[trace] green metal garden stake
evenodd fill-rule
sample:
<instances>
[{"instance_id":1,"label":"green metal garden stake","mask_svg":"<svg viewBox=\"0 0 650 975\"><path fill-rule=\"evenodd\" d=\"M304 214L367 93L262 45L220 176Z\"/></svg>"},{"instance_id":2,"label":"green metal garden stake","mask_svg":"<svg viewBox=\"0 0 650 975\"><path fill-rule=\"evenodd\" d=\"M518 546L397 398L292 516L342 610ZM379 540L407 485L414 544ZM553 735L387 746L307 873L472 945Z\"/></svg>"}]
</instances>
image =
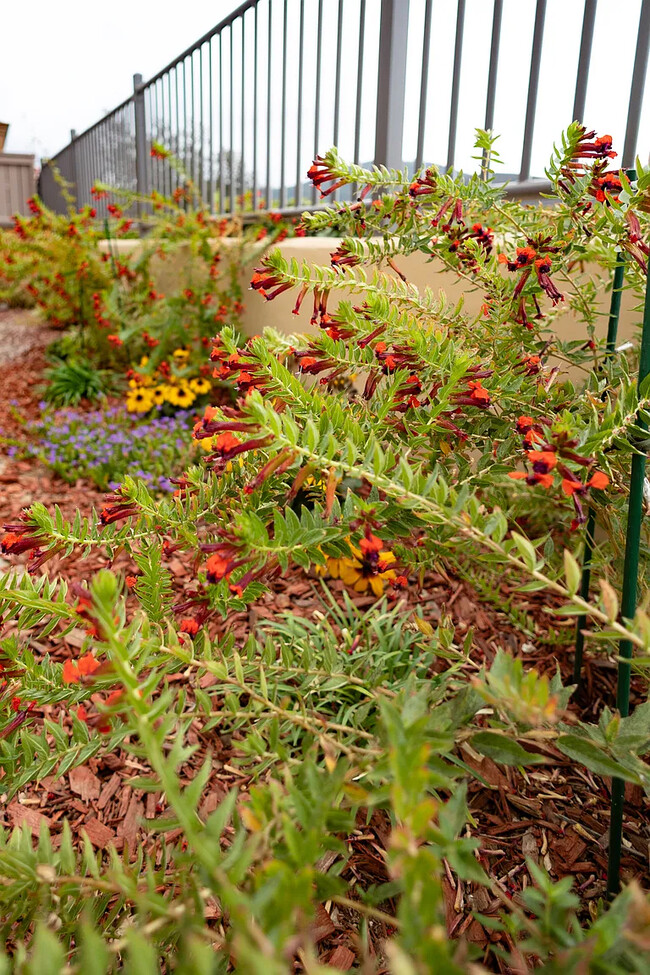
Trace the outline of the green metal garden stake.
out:
<instances>
[{"instance_id":1,"label":"green metal garden stake","mask_svg":"<svg viewBox=\"0 0 650 975\"><path fill-rule=\"evenodd\" d=\"M610 359L615 353L625 270L625 253L620 251L614 273L606 345L606 359ZM589 599L591 567L595 533L596 513L592 504L588 509L588 513L585 536L582 573L580 591L581 598L585 600ZM584 642L584 633L587 623L586 615L582 615L577 618L573 675L573 682L579 686L581 682Z\"/></svg>"},{"instance_id":2,"label":"green metal garden stake","mask_svg":"<svg viewBox=\"0 0 650 975\"><path fill-rule=\"evenodd\" d=\"M630 488L621 605L621 619L633 620L636 612L640 543L643 514L643 495L646 461L646 454L641 450L632 457L630 480ZM620 888L620 867L622 840L624 783L622 779L612 778L612 791L607 890L609 895L614 896ZM632 643L628 640L622 640L619 647L621 659L618 666L617 699L617 709L622 717L629 715L629 704L631 675ZM646 280L646 286L639 366L639 387L650 373L650 282ZM642 429L647 430L645 422L639 417L636 424Z\"/></svg>"}]
</instances>

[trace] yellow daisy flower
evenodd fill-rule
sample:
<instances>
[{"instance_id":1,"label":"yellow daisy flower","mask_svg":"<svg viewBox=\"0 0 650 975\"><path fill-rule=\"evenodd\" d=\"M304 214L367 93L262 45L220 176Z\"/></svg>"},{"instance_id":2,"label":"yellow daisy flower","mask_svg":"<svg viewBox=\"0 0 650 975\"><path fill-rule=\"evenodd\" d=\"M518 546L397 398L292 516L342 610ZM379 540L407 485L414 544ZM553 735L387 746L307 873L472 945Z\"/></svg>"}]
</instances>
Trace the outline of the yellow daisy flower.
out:
<instances>
[{"instance_id":1,"label":"yellow daisy flower","mask_svg":"<svg viewBox=\"0 0 650 975\"><path fill-rule=\"evenodd\" d=\"M377 598L383 594L385 584L396 577L396 571L387 567L396 560L394 554L389 551L380 551L379 556L378 571L374 570L364 559L360 551L350 546L355 557L340 559L338 569L341 580L348 586L360 593L366 593L369 587Z\"/></svg>"},{"instance_id":2,"label":"yellow daisy flower","mask_svg":"<svg viewBox=\"0 0 650 975\"><path fill-rule=\"evenodd\" d=\"M194 394L186 385L176 391L175 404L183 408L188 407L193 403L196 398Z\"/></svg>"},{"instance_id":3,"label":"yellow daisy flower","mask_svg":"<svg viewBox=\"0 0 650 975\"><path fill-rule=\"evenodd\" d=\"M395 570L388 567L397 560L393 553L388 550L379 552L379 559L377 567L372 566L363 556L362 552L350 544L351 557L326 557L327 566L315 566L316 573L321 576L327 574L334 579L341 579L345 585L360 593L365 593L370 588L376 597L380 597L383 593L385 584L398 577Z\"/></svg>"},{"instance_id":4,"label":"yellow daisy flower","mask_svg":"<svg viewBox=\"0 0 650 975\"><path fill-rule=\"evenodd\" d=\"M196 378L189 381L189 386L192 391L198 395L204 395L211 391L211 382L206 378Z\"/></svg>"},{"instance_id":5,"label":"yellow daisy flower","mask_svg":"<svg viewBox=\"0 0 650 975\"><path fill-rule=\"evenodd\" d=\"M188 349L181 348L174 350L173 354L174 358L180 361L183 361L189 358L190 352Z\"/></svg>"},{"instance_id":6,"label":"yellow daisy flower","mask_svg":"<svg viewBox=\"0 0 650 975\"><path fill-rule=\"evenodd\" d=\"M162 389L164 398L165 401L173 405L177 405L178 389L174 386L170 384L166 384L159 388Z\"/></svg>"},{"instance_id":7,"label":"yellow daisy flower","mask_svg":"<svg viewBox=\"0 0 650 975\"><path fill-rule=\"evenodd\" d=\"M126 401L126 407L129 412L138 412L143 413L149 411L153 404L153 399L151 394L148 390L138 389L128 394Z\"/></svg>"},{"instance_id":8,"label":"yellow daisy flower","mask_svg":"<svg viewBox=\"0 0 650 975\"><path fill-rule=\"evenodd\" d=\"M158 406L163 405L166 400L165 390L165 386L158 386L150 392L151 393L153 404Z\"/></svg>"}]
</instances>

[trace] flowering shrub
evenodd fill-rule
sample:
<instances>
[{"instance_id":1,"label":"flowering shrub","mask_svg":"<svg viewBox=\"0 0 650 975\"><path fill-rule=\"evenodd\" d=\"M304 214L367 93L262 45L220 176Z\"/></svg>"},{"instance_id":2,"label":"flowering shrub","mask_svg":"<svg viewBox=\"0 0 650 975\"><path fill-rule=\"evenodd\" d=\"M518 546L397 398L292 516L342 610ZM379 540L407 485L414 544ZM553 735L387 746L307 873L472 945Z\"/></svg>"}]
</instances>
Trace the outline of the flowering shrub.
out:
<instances>
[{"instance_id":1,"label":"flowering shrub","mask_svg":"<svg viewBox=\"0 0 650 975\"><path fill-rule=\"evenodd\" d=\"M557 196L553 208L527 208L505 198L485 169L467 181L429 169L417 175L347 166L334 151L316 160L309 174L324 195L349 182L361 187L360 200L303 217L306 227L344 232L329 268L301 266L273 252L256 270L251 285L266 301L293 290L297 317L309 298L316 335L288 338L269 332L241 346L235 330L224 327L209 352L214 377L237 390L235 403L206 407L192 434L209 448L203 464L186 471L173 498L161 499L127 476L98 519L67 524L36 504L3 536L6 555L29 553L31 573L6 578L0 591L0 614L19 628L2 641L6 713L0 741L6 793L120 747L132 753L139 772L132 785L156 793L152 843L134 862L73 849L68 831L56 850L45 832L36 851L24 836L0 846L0 866L11 878L0 890L5 912L26 927L42 915L29 949L35 968L47 957L83 966L88 951L107 968L123 953L131 965L191 964L202 970L286 972L287 966L317 972L318 917L325 904L357 913L356 961L368 971L415 972L441 971L528 970L642 971L648 967L647 899L634 884L583 929L568 877L555 882L530 861L532 884L511 901L502 882L491 877L479 837L483 811L468 809L468 752L517 769L568 761L646 788L650 787L648 704L626 719L604 708L598 724L584 722L568 709L572 690L499 651L491 660L468 633L463 646L445 618L436 625L416 614L405 621L400 603L362 610L327 602L316 620L274 619L244 640L216 636L218 619L248 608L281 573L323 570L371 596L416 589L434 564L462 574L469 566L522 591L540 590L554 614L583 614L602 645L625 637L648 664L650 620L641 608L633 620L620 620L615 590L628 461L650 416L650 384L635 388L623 356L605 356L594 307L594 285L578 271L586 257L611 269L617 249L629 253L629 286L645 287L650 174L640 169L638 181L610 169L611 141L572 125L548 166ZM53 553L74 549L128 552L139 572L130 581L106 569L73 592L33 573ZM421 251L485 297L478 318L405 280L399 255ZM577 557L587 501L603 513L609 535L593 559L602 576L600 597L582 598ZM477 915L496 936L479 954L470 941L446 937L445 882L484 911ZM349 867L355 827L382 823L381 882L371 884ZM81 622L88 634L80 651L63 664L33 656L25 631L62 636ZM568 342L548 329L559 307L568 303L584 324L584 341ZM214 808L204 807L226 747L236 779ZM167 562L172 553L192 567L192 583L175 593ZM370 945L371 923L380 926L381 961ZM561 371L567 362L585 377L580 385ZM58 724L49 715L53 703L69 712ZM340 388L354 374L359 388L352 394ZM311 504L294 503L307 490ZM478 147L493 149L484 133Z\"/></svg>"},{"instance_id":2,"label":"flowering shrub","mask_svg":"<svg viewBox=\"0 0 650 975\"><path fill-rule=\"evenodd\" d=\"M197 401L204 400L212 390L212 383L208 377L210 370L206 364L198 370L190 357L190 349L180 348L174 350L169 362L162 363L152 373L148 372L149 357L142 357L137 371L129 369L129 391L126 398L126 408L131 413L146 413L153 409L166 407L186 409Z\"/></svg>"},{"instance_id":3,"label":"flowering shrub","mask_svg":"<svg viewBox=\"0 0 650 975\"><path fill-rule=\"evenodd\" d=\"M101 221L94 206L76 210L68 193L69 214L56 215L35 198L30 201L31 218L16 217L14 230L0 232L0 298L23 304L36 304L53 326L69 329L57 345L57 354L64 359L89 358L96 367L123 371L140 357L148 354L158 367L178 346L186 346L196 354L225 321L237 328L242 310L237 268L245 242L229 248L229 257L221 268L222 255L210 241L215 229L207 219L205 207L196 201L157 198L151 203L130 194L121 204L108 203L108 217ZM137 204L151 209L142 220L150 226L148 236L126 251L119 240L133 233L133 219L125 216ZM168 295L156 290L153 279L155 267L163 271L165 263L175 263L179 281ZM96 198L108 197L110 190L97 186L92 190Z\"/></svg>"},{"instance_id":4,"label":"flowering shrub","mask_svg":"<svg viewBox=\"0 0 650 975\"><path fill-rule=\"evenodd\" d=\"M65 480L74 484L79 478L87 479L103 489L115 488L127 473L140 479L154 491L170 492L174 489L170 479L186 468L196 452L188 437L192 424L192 414L186 410L178 410L173 417L153 416L145 422L137 422L120 407L115 406L90 412L66 409L44 414L40 420L27 429L31 437L26 448Z\"/></svg>"}]
</instances>

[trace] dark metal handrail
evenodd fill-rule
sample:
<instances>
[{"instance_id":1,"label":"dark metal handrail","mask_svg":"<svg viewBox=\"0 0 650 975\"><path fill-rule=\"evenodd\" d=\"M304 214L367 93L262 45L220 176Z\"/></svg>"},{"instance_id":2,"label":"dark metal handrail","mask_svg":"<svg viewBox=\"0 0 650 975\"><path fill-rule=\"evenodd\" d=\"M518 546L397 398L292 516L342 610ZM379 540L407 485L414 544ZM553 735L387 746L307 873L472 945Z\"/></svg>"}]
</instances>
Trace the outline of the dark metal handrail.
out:
<instances>
[{"instance_id":1,"label":"dark metal handrail","mask_svg":"<svg viewBox=\"0 0 650 975\"><path fill-rule=\"evenodd\" d=\"M425 141L433 123L427 110L433 20L437 6L430 0L423 0L424 20L421 49L412 27L415 5L408 0L375 0L374 8L380 15L378 38L371 34L371 0L247 0L147 81L135 74L133 95L76 137L44 165L39 189L45 202L56 210L65 207L51 170L55 165L72 185L79 205L90 204L92 182L115 183L149 196L153 190L170 196L183 181L166 161L150 157L152 142L162 142L180 161L214 212L231 213L257 209L261 198L265 207L286 210L318 205L317 193L304 179L309 160L327 145L345 138L343 119L353 114L354 162L361 164L364 92L377 81L373 163L402 169L408 59L418 58L417 148L411 169L425 164ZM540 110L540 82L547 0L536 0L518 178L507 190L523 196L548 187L530 178L535 123ZM634 166L650 44L650 0L642 0L621 166ZM462 72L473 69L463 63L463 42L466 30L466 0L457 0L450 91L446 168L455 166ZM572 118L584 118L598 0L584 0ZM503 0L493 0L484 121L486 130L494 126L498 70L507 55L502 46ZM323 131L328 100L333 105L332 126L327 136ZM357 51L352 60L343 51L348 36L354 36Z\"/></svg>"}]
</instances>

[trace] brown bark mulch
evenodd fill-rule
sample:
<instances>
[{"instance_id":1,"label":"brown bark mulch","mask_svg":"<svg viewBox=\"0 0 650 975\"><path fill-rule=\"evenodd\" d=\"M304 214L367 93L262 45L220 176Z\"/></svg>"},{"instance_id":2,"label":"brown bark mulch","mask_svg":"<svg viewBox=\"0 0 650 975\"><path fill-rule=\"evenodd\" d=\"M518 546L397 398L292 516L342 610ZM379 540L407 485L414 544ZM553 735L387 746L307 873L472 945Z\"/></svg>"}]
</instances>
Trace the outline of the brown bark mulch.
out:
<instances>
[{"instance_id":1,"label":"brown bark mulch","mask_svg":"<svg viewBox=\"0 0 650 975\"><path fill-rule=\"evenodd\" d=\"M459 756L478 775L469 784L469 805L475 823L467 829L480 841L480 861L507 898L520 899L522 889L532 882L525 862L530 859L544 866L554 879L571 875L586 919L604 893L609 821L610 783L569 761L550 745L540 746L549 763L520 771L498 765L464 745ZM67 817L77 842L85 831L96 850L113 845L133 851L142 845L155 854L160 842L146 830L146 821L164 812L165 800L161 794L143 792L125 783L141 767L125 750L117 753L91 758L86 766L29 785L0 808L0 824L10 828L25 822L35 835L43 818L49 825L55 846L60 839L63 819ZM469 582L442 570L428 572L422 587L400 595L405 613L417 607L434 626L443 615L452 620L459 644L472 629L473 661L490 663L498 649L505 649L549 675L559 666L564 682L570 684L573 622L549 617L543 596L517 593L501 582L498 605L514 604L516 612L507 614L479 597ZM17 312L0 312L0 362L10 365L11 380L0 386L0 430L3 436L18 436L22 428L16 413L29 420L38 417L36 388L42 380L45 344L53 338L51 330L29 323ZM22 508L36 500L59 505L66 519L102 506L103 493L83 481L71 487L34 460L13 459L0 455L0 523L15 521ZM485 929L472 913L498 913L501 903L488 892L460 881L447 866L442 880L448 933L479 945L495 971L509 971L489 950L496 941L509 948L508 936ZM306 617L323 610L320 583L296 569L273 583L272 589L246 613L237 613L214 629L231 631L240 646L261 620L286 612ZM209 742L196 725L189 732L190 741L199 746L184 773L189 782L210 750L213 755L213 774L202 799L200 816L207 816L233 786L245 797L250 779L232 763L237 743L211 733ZM389 829L386 817L376 812L367 825L364 819L347 839L349 858L342 875L362 888L387 881L386 856ZM314 927L322 962L346 970L358 962L357 915L352 909L322 904ZM649 890L650 804L640 788L628 786L623 861L623 879L635 878ZM614 706L616 672L613 660L595 653L586 660L586 692L570 705L572 713L592 721L605 704ZM50 576L56 573L71 582L84 582L107 561L102 551L81 560L77 554L44 566ZM62 640L56 636L30 639L31 650L63 661L81 646L85 633L79 629ZM167 562L179 592L192 575L191 557L176 552ZM370 951L382 958L382 941L391 933L381 920L369 924ZM123 552L113 565L124 573L134 568ZM350 594L361 609L373 604L371 595ZM220 916L216 902L207 912L217 924ZM342 583L330 580L331 592L342 593ZM15 563L1 557L0 572ZM58 708L50 707L47 717L58 718ZM643 686L637 686L636 701L643 699ZM187 681L182 673L170 679Z\"/></svg>"}]
</instances>

